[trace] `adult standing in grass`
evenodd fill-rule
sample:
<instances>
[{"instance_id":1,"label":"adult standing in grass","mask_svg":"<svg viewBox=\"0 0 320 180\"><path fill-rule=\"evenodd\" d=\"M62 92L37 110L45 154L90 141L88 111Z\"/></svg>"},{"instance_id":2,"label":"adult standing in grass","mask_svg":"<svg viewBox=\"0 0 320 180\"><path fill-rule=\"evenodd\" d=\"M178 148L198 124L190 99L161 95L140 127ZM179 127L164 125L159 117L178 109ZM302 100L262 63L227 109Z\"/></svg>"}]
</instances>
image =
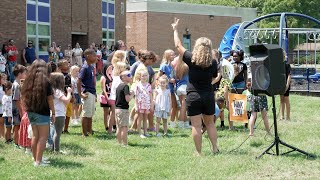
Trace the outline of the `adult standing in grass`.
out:
<instances>
[{"instance_id":1,"label":"adult standing in grass","mask_svg":"<svg viewBox=\"0 0 320 180\"><path fill-rule=\"evenodd\" d=\"M190 116L192 124L192 136L195 144L196 150L196 155L201 155L202 137L201 128L202 130L202 119L207 129L209 138L213 148L212 151L214 153L218 152L217 139L217 132L213 122L214 118L215 108L214 92L211 83L213 78L217 76L217 65L216 61L212 61L212 51L211 53L212 45L211 41L207 38L203 37L197 39L192 53L186 50L183 46L180 40L178 33L178 27L179 19L175 19L174 23L171 24L174 32L174 42L177 49L182 59L189 67L189 82L187 86L187 95L186 99L187 109L188 115Z\"/></svg>"},{"instance_id":2,"label":"adult standing in grass","mask_svg":"<svg viewBox=\"0 0 320 180\"><path fill-rule=\"evenodd\" d=\"M43 159L43 153L45 149L46 142L48 138L49 129L50 113L51 109L51 121L55 123L55 112L53 100L53 93L51 85L48 78L48 68L46 63L42 60L35 60L30 67L23 85L21 93L23 102L27 112L30 123L32 127L33 136L31 145L34 162L34 166L45 166Z\"/></svg>"},{"instance_id":3,"label":"adult standing in grass","mask_svg":"<svg viewBox=\"0 0 320 180\"><path fill-rule=\"evenodd\" d=\"M285 65L286 77L286 90L285 94L280 96L280 100L281 114L281 119L279 120L285 120L284 117L284 113L286 109L286 120L290 121L290 105L289 96L291 80L291 67L288 61ZM284 59L287 59L287 56L285 51L283 51L284 57L285 55Z\"/></svg>"}]
</instances>

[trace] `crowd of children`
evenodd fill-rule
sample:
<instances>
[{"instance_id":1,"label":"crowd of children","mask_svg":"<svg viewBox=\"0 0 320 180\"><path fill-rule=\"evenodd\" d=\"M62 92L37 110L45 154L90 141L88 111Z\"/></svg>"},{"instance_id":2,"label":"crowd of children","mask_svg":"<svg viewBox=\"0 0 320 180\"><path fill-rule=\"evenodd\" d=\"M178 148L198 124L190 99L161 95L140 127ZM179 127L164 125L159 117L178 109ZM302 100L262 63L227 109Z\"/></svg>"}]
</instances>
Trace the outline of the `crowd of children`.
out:
<instances>
[{"instance_id":1,"label":"crowd of children","mask_svg":"<svg viewBox=\"0 0 320 180\"><path fill-rule=\"evenodd\" d=\"M129 66L126 51L120 50L113 52L111 62L104 65L100 79L102 94L96 94L96 71L94 66L97 60L97 52L91 48L84 51L85 61L81 67L77 65L70 66L69 62L63 59L53 63L45 64L47 69L43 71L44 61L36 60L28 69L22 65L18 64L12 69L15 79L13 83L9 82L5 74L0 74L0 138L4 137L7 144L13 143L18 148L24 148L26 153L32 153L35 166L45 166L50 162L41 156L44 150L43 144L47 141L47 145L54 153L64 153L60 149L60 139L62 133L68 134L69 120L73 124L77 125L81 123L83 137L95 134L92 128L92 119L96 110L95 104L97 99L103 109L103 119L106 132L110 134L115 130L118 143L126 147L128 146L128 132L137 132L141 138L147 138L151 136L150 132L154 131L156 137L169 136L168 126L172 128L191 128L186 113L186 101L188 78L188 66L175 55L174 51L169 49L164 52L161 64L157 75L152 68L152 64L158 60L158 56L154 52L146 50L139 50L137 62ZM216 91L216 100L214 122L217 118L221 118L221 127L224 127L224 109L228 109L228 102L227 93L234 89L244 89L243 84L247 84L246 94L251 101L250 105L247 109L251 115L249 117L250 133L252 137L254 123L258 112L262 113L263 118L267 132L270 133L267 115L267 98L263 96L253 96L250 92L250 81L247 82L246 64L242 63L243 55L241 51L232 53L236 82L230 82L223 76L222 57L217 50L213 50L213 56L218 64L218 77L212 81ZM25 78L29 83L33 77L34 82L27 85L36 92L44 94L33 96L20 93ZM36 98L47 97L41 104L46 107L30 106L31 103L37 103ZM163 134L159 133L161 121L163 126ZM51 126L48 121L43 121L51 116ZM134 105L130 109L129 104L132 99ZM24 88L23 92L28 93L30 89ZM36 77L43 73L43 79ZM231 131L233 128L232 123L229 122ZM152 123L156 118L156 125ZM43 125L49 125L45 129ZM42 85L40 88L35 85ZM170 124L167 123L170 117Z\"/></svg>"}]
</instances>

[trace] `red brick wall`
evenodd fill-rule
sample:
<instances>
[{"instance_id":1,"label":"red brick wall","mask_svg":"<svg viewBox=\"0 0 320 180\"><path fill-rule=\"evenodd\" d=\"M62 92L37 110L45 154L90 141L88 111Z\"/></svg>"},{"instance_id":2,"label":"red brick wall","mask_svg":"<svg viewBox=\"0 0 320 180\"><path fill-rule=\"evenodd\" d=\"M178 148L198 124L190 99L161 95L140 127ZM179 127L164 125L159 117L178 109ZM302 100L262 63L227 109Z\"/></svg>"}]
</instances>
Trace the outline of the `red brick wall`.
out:
<instances>
[{"instance_id":1,"label":"red brick wall","mask_svg":"<svg viewBox=\"0 0 320 180\"><path fill-rule=\"evenodd\" d=\"M21 57L22 51L26 45L26 1L24 0L0 0L0 18L1 16L0 25L0 48L1 50L4 43L8 43L9 38L10 39L14 39L17 47L19 51L18 60L18 62L21 62Z\"/></svg>"},{"instance_id":2,"label":"red brick wall","mask_svg":"<svg viewBox=\"0 0 320 180\"><path fill-rule=\"evenodd\" d=\"M119 0L115 1L115 40L124 40L122 41L126 42L126 7L126 0ZM123 3L123 7L121 7L121 3ZM122 10L121 8L123 8L123 12Z\"/></svg>"},{"instance_id":3,"label":"red brick wall","mask_svg":"<svg viewBox=\"0 0 320 180\"><path fill-rule=\"evenodd\" d=\"M93 41L94 42L97 44L101 44L102 42L102 25L101 21L102 17L102 1L100 0L87 0L89 1L87 5L88 9L88 41L90 45Z\"/></svg>"},{"instance_id":4,"label":"red brick wall","mask_svg":"<svg viewBox=\"0 0 320 180\"><path fill-rule=\"evenodd\" d=\"M179 34L182 42L182 36L186 33L185 29L188 28L191 36L191 47L192 49L196 39L200 37L207 37L211 39L213 44L213 48L218 48L225 32L233 24L241 22L241 17L235 17L215 16L213 20L210 20L209 16L205 15L176 14L148 12L148 49L153 50L157 53L162 57L162 53L167 49L173 49L175 50L173 38L173 33L171 25L175 17L180 18L179 25Z\"/></svg>"},{"instance_id":5,"label":"red brick wall","mask_svg":"<svg viewBox=\"0 0 320 180\"><path fill-rule=\"evenodd\" d=\"M135 46L136 51L138 51L141 49L147 49L148 46L147 41L147 32L148 34L147 26L148 28L147 21L147 13L143 12L141 13L127 13L127 18L126 16L127 22L127 31L126 29L127 45L128 47L133 46Z\"/></svg>"},{"instance_id":6,"label":"red brick wall","mask_svg":"<svg viewBox=\"0 0 320 180\"><path fill-rule=\"evenodd\" d=\"M57 45L61 45L63 50L67 48L67 45L71 43L71 24L72 17L71 19L72 12L71 10L72 4L70 0L56 0L54 1L55 2L51 1L51 40L52 42L56 42Z\"/></svg>"},{"instance_id":7,"label":"red brick wall","mask_svg":"<svg viewBox=\"0 0 320 180\"><path fill-rule=\"evenodd\" d=\"M163 53L167 49L173 49L175 50L173 38L173 33L171 25L175 17L180 18L179 27L179 32L182 42L182 37L185 33L185 29L188 28L191 36L191 47L193 48L196 39L203 36L207 37L211 39L213 44L213 48L218 48L225 32L231 25L241 22L241 17L233 17L215 16L213 20L209 20L209 16L205 15L176 14L172 13L143 12L142 12L135 13L127 13L127 25L131 27L127 31L127 42L128 46L134 45L137 50L146 48L155 51L161 58Z\"/></svg>"}]
</instances>

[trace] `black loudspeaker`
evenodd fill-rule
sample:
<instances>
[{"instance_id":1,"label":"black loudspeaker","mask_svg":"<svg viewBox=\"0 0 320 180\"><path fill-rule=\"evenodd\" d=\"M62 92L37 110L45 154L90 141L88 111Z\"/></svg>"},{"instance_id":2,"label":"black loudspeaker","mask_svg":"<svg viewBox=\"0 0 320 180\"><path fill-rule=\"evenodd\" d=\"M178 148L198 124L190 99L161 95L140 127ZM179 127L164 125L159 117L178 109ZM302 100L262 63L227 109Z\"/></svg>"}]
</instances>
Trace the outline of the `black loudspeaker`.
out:
<instances>
[{"instance_id":1,"label":"black loudspeaker","mask_svg":"<svg viewBox=\"0 0 320 180\"><path fill-rule=\"evenodd\" d=\"M282 47L280 49L279 45L271 44L257 44L249 46L250 55L252 79L252 91L254 95L265 94L270 96L277 95L281 95L285 93L286 83L285 61L284 60Z\"/></svg>"}]
</instances>

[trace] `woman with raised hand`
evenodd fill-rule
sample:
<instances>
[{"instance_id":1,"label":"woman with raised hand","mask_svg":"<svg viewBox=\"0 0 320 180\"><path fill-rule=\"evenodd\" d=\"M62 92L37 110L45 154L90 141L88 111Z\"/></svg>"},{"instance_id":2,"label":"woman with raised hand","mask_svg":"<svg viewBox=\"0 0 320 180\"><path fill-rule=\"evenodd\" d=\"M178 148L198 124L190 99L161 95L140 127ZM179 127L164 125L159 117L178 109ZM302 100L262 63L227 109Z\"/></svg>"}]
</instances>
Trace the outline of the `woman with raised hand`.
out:
<instances>
[{"instance_id":1,"label":"woman with raised hand","mask_svg":"<svg viewBox=\"0 0 320 180\"><path fill-rule=\"evenodd\" d=\"M212 152L217 153L218 152L217 139L217 133L216 128L213 121L215 110L215 106L214 93L211 82L213 78L217 76L217 65L216 61L212 61L212 45L211 40L205 37L201 37L197 39L192 52L187 51L183 46L180 40L178 33L178 27L179 19L175 19L174 23L171 24L174 32L174 42L177 49L182 59L189 67L189 82L187 86L187 94L186 101L188 116L190 116L192 125L192 136L195 144L196 150L195 155L201 155L202 139L202 135L201 131L202 127L202 120L203 120L208 132L208 136L213 147Z\"/></svg>"}]
</instances>

